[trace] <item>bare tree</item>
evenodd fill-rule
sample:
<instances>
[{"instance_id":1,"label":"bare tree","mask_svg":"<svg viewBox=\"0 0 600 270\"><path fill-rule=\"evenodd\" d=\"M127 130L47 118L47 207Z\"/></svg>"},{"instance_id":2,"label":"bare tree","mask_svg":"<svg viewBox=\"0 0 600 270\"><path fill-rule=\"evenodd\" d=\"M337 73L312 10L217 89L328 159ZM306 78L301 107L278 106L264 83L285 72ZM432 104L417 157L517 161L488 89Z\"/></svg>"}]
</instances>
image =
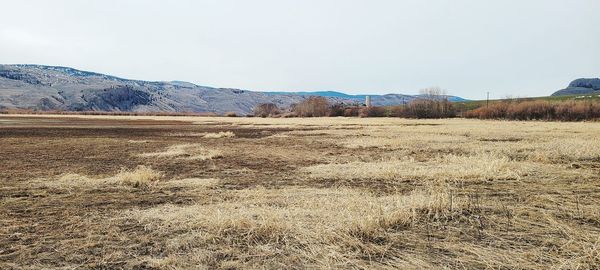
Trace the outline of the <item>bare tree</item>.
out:
<instances>
[{"instance_id":1,"label":"bare tree","mask_svg":"<svg viewBox=\"0 0 600 270\"><path fill-rule=\"evenodd\" d=\"M448 99L448 97L445 91L438 87L432 87L420 90L420 94L419 98L411 102L407 105L406 114L408 117L425 118L436 118L453 117L456 113L452 104Z\"/></svg>"},{"instance_id":2,"label":"bare tree","mask_svg":"<svg viewBox=\"0 0 600 270\"><path fill-rule=\"evenodd\" d=\"M420 96L425 99L430 100L438 100L447 99L447 95L445 90L444 90L439 87L430 87L423 89L419 90Z\"/></svg>"},{"instance_id":3,"label":"bare tree","mask_svg":"<svg viewBox=\"0 0 600 270\"><path fill-rule=\"evenodd\" d=\"M304 117L321 117L329 115L330 105L328 100L324 97L311 96L302 102L293 107L293 111L299 116Z\"/></svg>"},{"instance_id":4,"label":"bare tree","mask_svg":"<svg viewBox=\"0 0 600 270\"><path fill-rule=\"evenodd\" d=\"M276 104L272 103L264 103L258 105L254 108L254 112L255 116L262 117L266 117L275 115L280 113L280 111Z\"/></svg>"}]
</instances>

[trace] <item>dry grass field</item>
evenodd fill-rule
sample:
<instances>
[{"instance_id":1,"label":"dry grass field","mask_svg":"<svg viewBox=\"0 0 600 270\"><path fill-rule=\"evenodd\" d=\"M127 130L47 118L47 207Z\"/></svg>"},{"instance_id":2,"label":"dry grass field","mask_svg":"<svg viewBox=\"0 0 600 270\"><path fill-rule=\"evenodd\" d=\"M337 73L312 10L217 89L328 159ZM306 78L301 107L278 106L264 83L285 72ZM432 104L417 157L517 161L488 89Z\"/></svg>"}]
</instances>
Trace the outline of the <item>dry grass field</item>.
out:
<instances>
[{"instance_id":1,"label":"dry grass field","mask_svg":"<svg viewBox=\"0 0 600 270\"><path fill-rule=\"evenodd\" d=\"M282 268L353 269L600 269L600 123L572 123L463 120L427 120L339 118L281 119L243 118L108 116L20 116L0 115L0 269L278 269Z\"/></svg>"}]
</instances>

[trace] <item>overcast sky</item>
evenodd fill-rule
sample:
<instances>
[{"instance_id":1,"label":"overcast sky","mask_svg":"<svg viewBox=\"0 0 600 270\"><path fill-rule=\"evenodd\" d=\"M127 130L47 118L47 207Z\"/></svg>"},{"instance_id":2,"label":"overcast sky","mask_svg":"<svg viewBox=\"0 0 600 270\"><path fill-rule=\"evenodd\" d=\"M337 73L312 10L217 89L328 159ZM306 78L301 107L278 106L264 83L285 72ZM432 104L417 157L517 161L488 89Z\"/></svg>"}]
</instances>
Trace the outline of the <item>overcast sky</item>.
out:
<instances>
[{"instance_id":1,"label":"overcast sky","mask_svg":"<svg viewBox=\"0 0 600 270\"><path fill-rule=\"evenodd\" d=\"M270 91L299 91L336 90L351 93L417 93L420 88L439 86L452 94L475 99L484 98L487 90L494 97L547 95L565 86L573 79L583 77L600 77L600 0L364 0L198 0L194 1L92 0L0 0L0 64L29 63L66 66L135 79L168 81L173 80L189 81L200 85Z\"/></svg>"}]
</instances>

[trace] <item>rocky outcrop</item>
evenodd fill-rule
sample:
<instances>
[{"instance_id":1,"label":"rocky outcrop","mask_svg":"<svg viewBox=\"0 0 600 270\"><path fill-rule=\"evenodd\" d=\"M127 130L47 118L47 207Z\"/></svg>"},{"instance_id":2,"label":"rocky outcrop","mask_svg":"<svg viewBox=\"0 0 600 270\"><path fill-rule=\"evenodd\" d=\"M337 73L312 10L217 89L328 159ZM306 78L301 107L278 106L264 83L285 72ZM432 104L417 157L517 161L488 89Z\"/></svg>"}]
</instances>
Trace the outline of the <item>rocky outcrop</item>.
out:
<instances>
[{"instance_id":1,"label":"rocky outcrop","mask_svg":"<svg viewBox=\"0 0 600 270\"><path fill-rule=\"evenodd\" d=\"M592 78L590 79L582 78L572 81L566 89L559 90L552 94L552 96L575 95L600 94L600 78Z\"/></svg>"}]
</instances>

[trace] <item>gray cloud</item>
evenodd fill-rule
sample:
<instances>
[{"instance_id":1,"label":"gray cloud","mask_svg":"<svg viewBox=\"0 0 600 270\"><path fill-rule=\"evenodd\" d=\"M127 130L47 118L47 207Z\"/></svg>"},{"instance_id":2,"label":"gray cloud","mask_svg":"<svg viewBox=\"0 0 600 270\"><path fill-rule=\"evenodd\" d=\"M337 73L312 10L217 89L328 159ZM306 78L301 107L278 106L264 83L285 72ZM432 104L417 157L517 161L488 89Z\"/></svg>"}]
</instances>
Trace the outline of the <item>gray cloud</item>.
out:
<instances>
[{"instance_id":1,"label":"gray cloud","mask_svg":"<svg viewBox=\"0 0 600 270\"><path fill-rule=\"evenodd\" d=\"M525 1L427 0L381 1L253 0L154 1L130 0L64 0L42 1L2 1L0 13L0 63L32 63L67 66L106 73L128 78L155 80L186 80L203 85L261 90L339 90L351 93L416 93L418 89L430 86L440 86L453 94L471 98L483 98L486 91L490 91L494 97L547 95L579 77L599 77L600 63L599 0L533 0Z\"/></svg>"}]
</instances>

